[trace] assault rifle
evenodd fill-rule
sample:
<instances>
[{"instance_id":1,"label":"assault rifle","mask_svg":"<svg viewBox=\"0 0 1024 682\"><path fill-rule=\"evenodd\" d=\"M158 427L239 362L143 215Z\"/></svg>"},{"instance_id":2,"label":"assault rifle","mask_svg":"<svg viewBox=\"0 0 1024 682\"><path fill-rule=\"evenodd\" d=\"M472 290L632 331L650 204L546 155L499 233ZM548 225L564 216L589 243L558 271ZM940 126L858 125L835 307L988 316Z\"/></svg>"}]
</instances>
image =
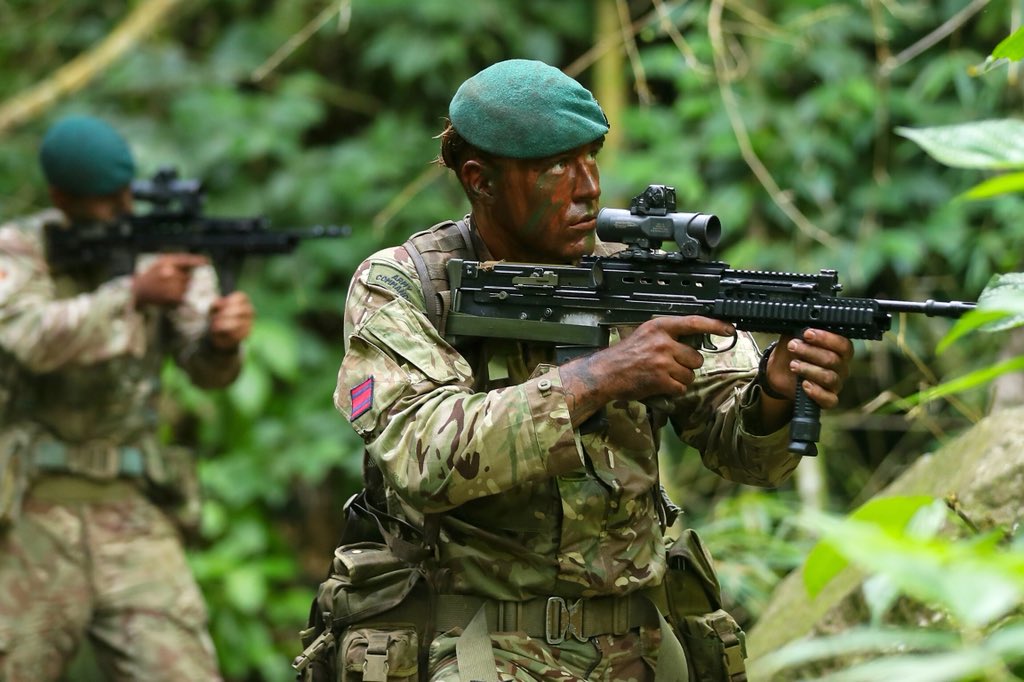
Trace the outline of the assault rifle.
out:
<instances>
[{"instance_id":1,"label":"assault rifle","mask_svg":"<svg viewBox=\"0 0 1024 682\"><path fill-rule=\"evenodd\" d=\"M721 237L721 222L712 214L676 212L674 187L653 184L632 200L630 209L601 208L597 217L597 234L603 241L625 243L626 249L612 256L586 256L576 266L451 260L447 264L452 297L444 331L449 342L458 343L462 337L497 337L557 344L559 364L608 346L610 326L636 326L656 316L699 315L731 322L738 330L796 335L811 326L855 339L879 339L892 325L892 312L904 312L955 318L973 310L976 304L964 302L910 301L841 297L837 272L827 268L811 274L731 269L726 263L707 259ZM820 429L820 407L808 397L798 382L790 434L789 451L802 456L816 456ZM708 339L685 339L693 347L717 350ZM679 251L661 251L663 241L675 241Z\"/></svg>"},{"instance_id":2,"label":"assault rifle","mask_svg":"<svg viewBox=\"0 0 1024 682\"><path fill-rule=\"evenodd\" d=\"M271 230L269 220L263 216L232 218L204 216L205 193L201 181L179 178L175 168L162 168L152 178L133 181L131 188L133 200L151 205L149 211L142 214L131 214L111 223L75 224L72 229L49 227L46 234L48 262L56 269L73 269L102 265L108 267L113 275L132 273L137 255L161 252L194 252L208 255L217 271L222 294L233 292L241 264L246 256L290 253L304 239L345 237L352 233L348 226L317 226L303 229Z\"/></svg>"}]
</instances>

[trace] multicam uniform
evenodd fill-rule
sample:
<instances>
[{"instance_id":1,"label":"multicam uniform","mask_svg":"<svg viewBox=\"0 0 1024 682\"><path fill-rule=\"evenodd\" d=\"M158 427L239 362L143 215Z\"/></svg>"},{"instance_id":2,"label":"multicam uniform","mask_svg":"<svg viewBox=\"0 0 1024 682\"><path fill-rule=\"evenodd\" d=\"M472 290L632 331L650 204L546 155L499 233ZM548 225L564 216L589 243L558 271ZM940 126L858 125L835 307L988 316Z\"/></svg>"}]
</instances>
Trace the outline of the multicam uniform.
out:
<instances>
[{"instance_id":1,"label":"multicam uniform","mask_svg":"<svg viewBox=\"0 0 1024 682\"><path fill-rule=\"evenodd\" d=\"M43 226L64 220L59 212L49 211L0 227L0 343L8 397L1 429L6 467L0 473L9 503L23 493L21 504L8 504L8 524L0 533L0 680L55 680L87 633L110 679L219 680L203 599L186 563L180 536L166 510L193 512L187 490L189 459L180 451L156 446L158 383L164 358L171 355L200 387L219 387L232 382L239 370L239 354L218 352L206 343L207 310L217 295L215 275L209 266L194 270L185 303L170 312L133 307L130 277L51 274L45 261Z\"/></svg>"},{"instance_id":2,"label":"multicam uniform","mask_svg":"<svg viewBox=\"0 0 1024 682\"><path fill-rule=\"evenodd\" d=\"M607 428L583 435L573 428L550 345L495 339L457 351L444 341L427 318L417 270L405 248L383 250L366 260L355 274L345 308L346 349L334 402L365 441L368 454L384 475L390 513L420 525L424 513L441 513L440 567L448 576L447 591L511 602L556 596L569 599L628 594L660 583L667 569L660 520L656 430L643 403L622 401L606 406ZM743 335L737 349L721 356L710 356L670 420L683 439L701 451L706 466L733 481L764 486L777 485L796 468L797 460L787 452L787 429L759 436L759 389L751 380L759 357L752 341ZM625 679L645 673L641 660L657 650L657 629L582 642L569 639L557 648L510 633L491 633L495 654L508 680L522 669L540 675L558 663L593 679ZM454 638L441 636L432 645L430 666L433 679L447 679L455 671ZM479 260L489 259L481 242L475 238ZM598 244L598 254L609 253L608 245Z\"/></svg>"}]
</instances>

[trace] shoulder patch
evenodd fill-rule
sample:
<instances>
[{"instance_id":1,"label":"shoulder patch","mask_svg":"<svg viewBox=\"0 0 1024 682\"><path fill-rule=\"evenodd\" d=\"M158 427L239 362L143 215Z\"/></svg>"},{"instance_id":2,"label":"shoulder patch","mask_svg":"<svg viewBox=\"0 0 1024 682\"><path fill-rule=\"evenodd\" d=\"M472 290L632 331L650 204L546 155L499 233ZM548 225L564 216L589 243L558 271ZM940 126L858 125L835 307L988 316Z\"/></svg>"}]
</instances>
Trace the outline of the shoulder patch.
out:
<instances>
[{"instance_id":1,"label":"shoulder patch","mask_svg":"<svg viewBox=\"0 0 1024 682\"><path fill-rule=\"evenodd\" d=\"M369 285L375 285L392 291L407 301L423 309L422 293L419 285L407 272L391 264L379 262L372 262L365 282Z\"/></svg>"},{"instance_id":2,"label":"shoulder patch","mask_svg":"<svg viewBox=\"0 0 1024 682\"><path fill-rule=\"evenodd\" d=\"M373 402L373 397L374 379L372 375L371 376L350 390L351 410L350 421L353 421L364 414L371 409Z\"/></svg>"}]
</instances>

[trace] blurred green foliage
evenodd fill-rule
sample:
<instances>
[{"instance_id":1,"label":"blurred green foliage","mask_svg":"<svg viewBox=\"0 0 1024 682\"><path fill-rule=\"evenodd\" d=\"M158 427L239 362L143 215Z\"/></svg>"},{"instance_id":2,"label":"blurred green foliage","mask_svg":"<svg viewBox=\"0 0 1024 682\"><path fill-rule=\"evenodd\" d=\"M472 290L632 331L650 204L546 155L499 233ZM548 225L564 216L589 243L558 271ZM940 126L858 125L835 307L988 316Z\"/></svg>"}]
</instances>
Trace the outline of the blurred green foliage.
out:
<instances>
[{"instance_id":1,"label":"blurred green foliage","mask_svg":"<svg viewBox=\"0 0 1024 682\"><path fill-rule=\"evenodd\" d=\"M862 588L872 623L831 635L798 640L758 660L750 675L763 680L815 679L824 682L846 682L906 679L933 682L995 682L1019 680L1024 668L1024 546L1019 537L1009 542L1011 528L984 532L969 527L942 501L924 497L891 497L872 500L846 519L805 510L799 523L821 535L822 540L809 554L803 577L813 595L850 561L872 575ZM928 608L917 611L917 622L904 622L892 608L905 596ZM961 532L938 534L942 527L959 527ZM808 666L823 673L807 676ZM829 661L843 660L838 669ZM928 628L920 627L927 618Z\"/></svg>"},{"instance_id":2,"label":"blurred green foliage","mask_svg":"<svg viewBox=\"0 0 1024 682\"><path fill-rule=\"evenodd\" d=\"M0 135L0 219L45 206L46 192L35 158L40 135L60 115L83 111L107 117L131 138L143 174L168 164L205 181L211 215L267 214L276 225L350 224L351 239L304 245L293 257L250 261L239 285L253 297L259 315L241 379L227 391L204 394L168 367L165 438L194 445L201 454L206 501L202 539L191 560L210 605L212 627L225 673L230 680L285 680L312 592L328 563L342 503L360 485L361 443L334 410L331 399L343 346L341 312L348 280L365 255L468 208L455 181L432 164L448 101L461 80L499 58L528 57L575 69L600 98L624 90L629 104L612 126L624 137L604 153L605 204L618 207L652 181L676 185L680 209L718 213L726 229L720 256L735 266L804 271L836 267L851 296L974 299L993 273L1019 270L1024 236L1020 198L1011 194L970 203L949 200L989 176L987 170L944 169L895 131L1014 116L1022 100L1011 71L992 69L976 79L968 74L1010 30L1012 1L996 0L920 55L904 53L964 8L960 0L728 2L720 26L727 53L716 59L706 3L622 0L632 20L653 16L636 34L637 62L624 61L611 85L595 82L595 44L621 53L618 28L601 41L596 13L615 0L478 0L467 4L440 0L257 0L186 1L162 26L77 92ZM827 421L823 449L832 508L842 509L885 482L937 438L963 427L985 407L983 391L970 392L956 410L942 403L909 424L861 408L884 390L903 396L990 361L998 341L980 338L935 358L933 350L950 325L940 320L901 321L884 343L862 344L837 417ZM748 495L701 473L695 459L676 443L666 449L674 491L696 524L705 522L726 583L755 617L778 575L797 563L805 547L785 520L796 497ZM126 4L109 0L0 0L0 106L101 40L125 17ZM799 227L782 208L794 206L816 230ZM751 170L754 153L778 189ZM636 96L642 82L652 96L646 105Z\"/></svg>"}]
</instances>

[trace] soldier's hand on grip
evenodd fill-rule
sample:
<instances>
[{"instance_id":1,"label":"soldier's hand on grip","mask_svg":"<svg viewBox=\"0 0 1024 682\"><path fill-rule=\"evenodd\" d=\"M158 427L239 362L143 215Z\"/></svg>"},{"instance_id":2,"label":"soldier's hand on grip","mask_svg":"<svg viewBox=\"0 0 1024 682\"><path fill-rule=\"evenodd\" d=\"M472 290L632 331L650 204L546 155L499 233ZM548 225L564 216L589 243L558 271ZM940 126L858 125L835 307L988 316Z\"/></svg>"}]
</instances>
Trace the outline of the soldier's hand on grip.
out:
<instances>
[{"instance_id":1,"label":"soldier's hand on grip","mask_svg":"<svg viewBox=\"0 0 1024 682\"><path fill-rule=\"evenodd\" d=\"M249 298L244 292L236 291L213 302L210 311L210 340L214 347L223 350L230 350L236 348L250 333L254 316L254 309Z\"/></svg>"},{"instance_id":2,"label":"soldier's hand on grip","mask_svg":"<svg viewBox=\"0 0 1024 682\"><path fill-rule=\"evenodd\" d=\"M816 329L807 329L798 337L782 336L769 358L766 380L773 390L792 399L795 393L796 383L799 379L808 396L824 409L834 408L838 401L838 396L849 373L849 367L854 355L853 344L849 339L834 333Z\"/></svg>"},{"instance_id":3,"label":"soldier's hand on grip","mask_svg":"<svg viewBox=\"0 0 1024 682\"><path fill-rule=\"evenodd\" d=\"M171 253L158 256L151 265L133 277L132 289L136 305L155 305L163 307L174 307L181 304L189 285L192 270L208 262L206 258L200 255L184 253Z\"/></svg>"}]
</instances>

